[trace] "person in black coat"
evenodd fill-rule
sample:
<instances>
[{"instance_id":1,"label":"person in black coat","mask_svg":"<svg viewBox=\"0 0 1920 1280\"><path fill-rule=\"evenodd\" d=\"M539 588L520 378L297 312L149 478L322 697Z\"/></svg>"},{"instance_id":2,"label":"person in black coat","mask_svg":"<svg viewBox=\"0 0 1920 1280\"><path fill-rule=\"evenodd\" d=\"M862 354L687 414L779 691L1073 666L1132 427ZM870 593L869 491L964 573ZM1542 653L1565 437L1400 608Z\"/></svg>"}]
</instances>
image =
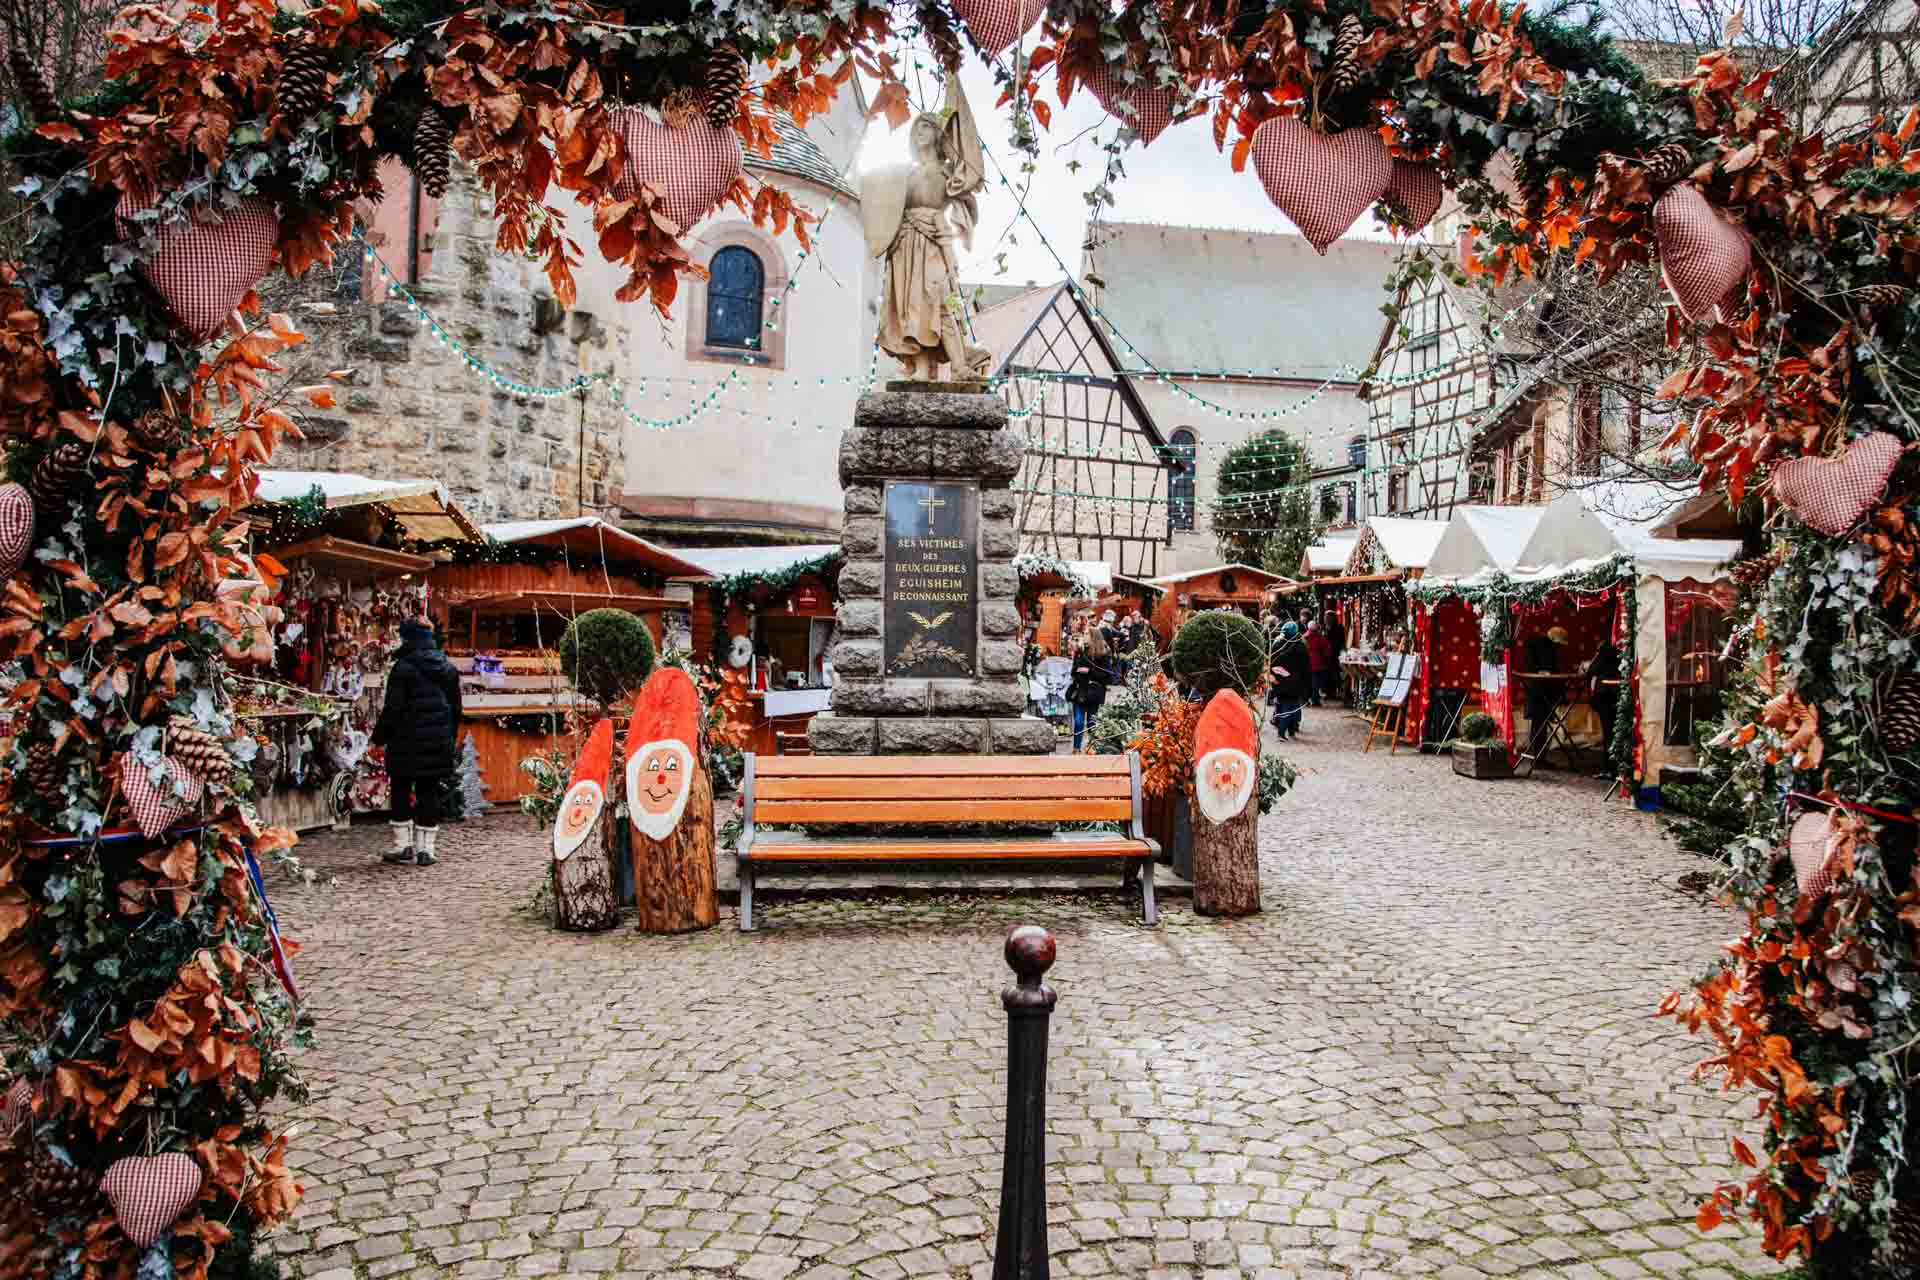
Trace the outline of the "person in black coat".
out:
<instances>
[{"instance_id":1,"label":"person in black coat","mask_svg":"<svg viewBox=\"0 0 1920 1280\"><path fill-rule=\"evenodd\" d=\"M1311 686L1309 654L1297 623L1289 621L1282 625L1277 642L1270 652L1270 701L1274 709L1273 722L1282 739L1296 738L1300 731L1303 709L1308 700Z\"/></svg>"},{"instance_id":2,"label":"person in black coat","mask_svg":"<svg viewBox=\"0 0 1920 1280\"><path fill-rule=\"evenodd\" d=\"M401 644L387 679L384 705L371 737L374 744L385 747L391 791L391 823L395 845L382 859L397 864L433 865L442 808L442 791L455 766L455 738L462 712L459 673L436 644L433 629L422 619L401 623Z\"/></svg>"},{"instance_id":3,"label":"person in black coat","mask_svg":"<svg viewBox=\"0 0 1920 1280\"><path fill-rule=\"evenodd\" d=\"M1071 679L1066 697L1072 707L1073 750L1078 753L1083 747L1086 734L1104 703L1107 689L1115 680L1109 649L1102 631L1091 628L1073 657Z\"/></svg>"}]
</instances>

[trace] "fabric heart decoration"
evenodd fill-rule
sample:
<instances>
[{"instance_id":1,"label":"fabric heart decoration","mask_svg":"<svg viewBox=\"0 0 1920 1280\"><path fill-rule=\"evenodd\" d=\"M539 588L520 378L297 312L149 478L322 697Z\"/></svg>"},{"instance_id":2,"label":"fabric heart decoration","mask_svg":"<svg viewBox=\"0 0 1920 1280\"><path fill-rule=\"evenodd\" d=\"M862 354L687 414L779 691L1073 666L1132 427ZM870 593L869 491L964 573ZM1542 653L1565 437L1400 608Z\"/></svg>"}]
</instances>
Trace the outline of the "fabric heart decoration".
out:
<instances>
[{"instance_id":1,"label":"fabric heart decoration","mask_svg":"<svg viewBox=\"0 0 1920 1280\"><path fill-rule=\"evenodd\" d=\"M1789 851L1799 891L1802 897L1818 897L1825 894L1832 885L1833 872L1828 843L1829 823L1828 814L1808 812L1802 815L1794 822L1789 839Z\"/></svg>"},{"instance_id":2,"label":"fabric heart decoration","mask_svg":"<svg viewBox=\"0 0 1920 1280\"><path fill-rule=\"evenodd\" d=\"M953 10L962 20L978 45L990 58L997 57L1031 29L1046 10L1046 0L954 0Z\"/></svg>"},{"instance_id":3,"label":"fabric heart decoration","mask_svg":"<svg viewBox=\"0 0 1920 1280\"><path fill-rule=\"evenodd\" d=\"M1297 117L1275 117L1260 125L1251 144L1254 167L1271 201L1290 218L1320 255L1388 192L1394 179L1394 161L1376 132L1361 128L1349 129L1330 137L1316 132Z\"/></svg>"},{"instance_id":4,"label":"fabric heart decoration","mask_svg":"<svg viewBox=\"0 0 1920 1280\"><path fill-rule=\"evenodd\" d=\"M1693 322L1711 320L1716 308L1728 308L1751 267L1752 249L1748 233L1716 210L1696 187L1683 183L1672 188L1655 203L1654 218L1657 246L1668 287L1683 314Z\"/></svg>"},{"instance_id":5,"label":"fabric heart decoration","mask_svg":"<svg viewBox=\"0 0 1920 1280\"><path fill-rule=\"evenodd\" d=\"M1444 188L1438 171L1429 165L1394 158L1392 162L1392 177L1385 198L1411 233L1425 228L1439 211L1444 197Z\"/></svg>"},{"instance_id":6,"label":"fabric heart decoration","mask_svg":"<svg viewBox=\"0 0 1920 1280\"><path fill-rule=\"evenodd\" d=\"M665 125L640 108L626 107L609 112L612 127L621 140L624 156L621 178L611 186L616 199L637 200L643 185L656 192L658 210L684 233L714 209L743 171L743 152L737 135L731 130L719 130L699 115L678 127Z\"/></svg>"},{"instance_id":7,"label":"fabric heart decoration","mask_svg":"<svg viewBox=\"0 0 1920 1280\"><path fill-rule=\"evenodd\" d=\"M1103 65L1088 75L1084 82L1108 113L1131 124L1144 145L1150 145L1171 124L1174 100L1171 92L1159 86L1145 83L1128 84ZM1121 103L1132 107L1131 115L1121 110Z\"/></svg>"},{"instance_id":8,"label":"fabric heart decoration","mask_svg":"<svg viewBox=\"0 0 1920 1280\"><path fill-rule=\"evenodd\" d=\"M153 839L184 817L199 803L204 789L202 782L171 756L164 758L166 780L160 783L153 782L148 769L130 756L124 757L120 775L121 790L127 799L136 824L146 838Z\"/></svg>"},{"instance_id":9,"label":"fabric heart decoration","mask_svg":"<svg viewBox=\"0 0 1920 1280\"><path fill-rule=\"evenodd\" d=\"M1772 482L1775 497L1808 526L1835 538L1849 532L1880 498L1903 449L1899 439L1888 432L1874 432L1851 441L1843 459L1800 457L1774 466Z\"/></svg>"},{"instance_id":10,"label":"fabric heart decoration","mask_svg":"<svg viewBox=\"0 0 1920 1280\"><path fill-rule=\"evenodd\" d=\"M137 263L140 274L168 305L177 321L198 341L212 338L270 269L279 233L279 221L270 202L249 197L235 208L216 212L196 209L185 219L154 228L157 246L152 256ZM135 238L144 224L134 222L134 216L152 205L123 197L116 211L123 240Z\"/></svg>"},{"instance_id":11,"label":"fabric heart decoration","mask_svg":"<svg viewBox=\"0 0 1920 1280\"><path fill-rule=\"evenodd\" d=\"M153 1156L126 1156L110 1165L100 1185L113 1210L118 1223L128 1239L145 1250L169 1231L198 1196L203 1184L203 1173L196 1159L184 1152L171 1152Z\"/></svg>"},{"instance_id":12,"label":"fabric heart decoration","mask_svg":"<svg viewBox=\"0 0 1920 1280\"><path fill-rule=\"evenodd\" d=\"M17 482L0 485L0 577L9 577L20 570L25 563L33 540L35 512L31 493Z\"/></svg>"}]
</instances>

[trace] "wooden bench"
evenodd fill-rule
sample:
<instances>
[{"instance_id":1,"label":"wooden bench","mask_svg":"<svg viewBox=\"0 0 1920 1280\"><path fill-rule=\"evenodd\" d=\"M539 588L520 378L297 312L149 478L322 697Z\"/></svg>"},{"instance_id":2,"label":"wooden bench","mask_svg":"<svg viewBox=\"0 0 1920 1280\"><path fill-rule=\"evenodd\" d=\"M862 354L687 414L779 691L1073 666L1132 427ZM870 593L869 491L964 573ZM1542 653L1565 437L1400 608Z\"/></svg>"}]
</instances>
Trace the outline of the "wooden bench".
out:
<instances>
[{"instance_id":1,"label":"wooden bench","mask_svg":"<svg viewBox=\"0 0 1920 1280\"><path fill-rule=\"evenodd\" d=\"M753 900L756 884L774 868L799 864L860 866L947 861L987 862L1098 859L1123 862L1123 886L1139 874L1145 923L1157 922L1153 873L1159 846L1143 834L1140 767L1137 754L1094 756L746 756L742 790L745 826L737 844L741 930L754 929ZM1019 833L908 837L881 834L821 836L766 827L1012 823L1033 825L1089 821L1120 822L1124 833L1094 832Z\"/></svg>"}]
</instances>

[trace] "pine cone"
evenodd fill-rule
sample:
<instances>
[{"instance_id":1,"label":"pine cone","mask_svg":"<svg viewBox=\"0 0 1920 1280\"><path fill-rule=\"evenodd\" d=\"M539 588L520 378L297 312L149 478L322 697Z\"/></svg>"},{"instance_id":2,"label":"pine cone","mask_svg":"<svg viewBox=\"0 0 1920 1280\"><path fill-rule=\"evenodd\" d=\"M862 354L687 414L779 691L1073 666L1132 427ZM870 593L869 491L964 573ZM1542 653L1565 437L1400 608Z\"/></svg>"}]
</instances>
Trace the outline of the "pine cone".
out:
<instances>
[{"instance_id":1,"label":"pine cone","mask_svg":"<svg viewBox=\"0 0 1920 1280\"><path fill-rule=\"evenodd\" d=\"M444 119L436 108L430 105L421 113L414 136L414 170L424 192L435 200L444 196L450 182L450 155L451 133Z\"/></svg>"},{"instance_id":2,"label":"pine cone","mask_svg":"<svg viewBox=\"0 0 1920 1280\"><path fill-rule=\"evenodd\" d=\"M1730 568L1730 575L1740 587L1751 589L1763 586L1784 559L1784 551L1777 547L1767 553L1735 562Z\"/></svg>"},{"instance_id":3,"label":"pine cone","mask_svg":"<svg viewBox=\"0 0 1920 1280\"><path fill-rule=\"evenodd\" d=\"M47 1219L79 1212L90 1206L99 1194L97 1176L64 1160L45 1147L38 1147L28 1156L25 1183L28 1198Z\"/></svg>"},{"instance_id":4,"label":"pine cone","mask_svg":"<svg viewBox=\"0 0 1920 1280\"><path fill-rule=\"evenodd\" d=\"M172 415L159 409L142 415L127 427L129 437L137 444L154 453L169 453L180 439L180 422Z\"/></svg>"},{"instance_id":5,"label":"pine cone","mask_svg":"<svg viewBox=\"0 0 1920 1280\"><path fill-rule=\"evenodd\" d=\"M36 793L50 800L59 798L65 773L59 759L59 753L51 742L41 740L28 748L25 775L26 780Z\"/></svg>"},{"instance_id":6,"label":"pine cone","mask_svg":"<svg viewBox=\"0 0 1920 1280\"><path fill-rule=\"evenodd\" d=\"M1904 286L1892 284L1875 284L1852 290L1849 296L1858 304L1874 310L1888 310L1904 306L1911 295L1911 290Z\"/></svg>"},{"instance_id":7,"label":"pine cone","mask_svg":"<svg viewBox=\"0 0 1920 1280\"><path fill-rule=\"evenodd\" d=\"M1911 1200L1903 1200L1895 1204L1890 1219L1889 1238L1885 1254L1885 1259L1896 1267L1911 1267L1920 1263L1920 1205Z\"/></svg>"},{"instance_id":8,"label":"pine cone","mask_svg":"<svg viewBox=\"0 0 1920 1280\"><path fill-rule=\"evenodd\" d=\"M1685 145L1677 142L1669 142L1658 147L1639 160L1646 170L1650 183L1656 187L1667 186L1677 182L1694 168L1691 154Z\"/></svg>"},{"instance_id":9,"label":"pine cone","mask_svg":"<svg viewBox=\"0 0 1920 1280\"><path fill-rule=\"evenodd\" d=\"M1881 702L1877 725L1883 742L1889 752L1899 754L1909 751L1920 741L1920 676L1905 674L1896 679Z\"/></svg>"},{"instance_id":10,"label":"pine cone","mask_svg":"<svg viewBox=\"0 0 1920 1280\"><path fill-rule=\"evenodd\" d=\"M16 43L11 46L9 53L9 68L19 98L31 122L46 123L60 119L61 114L58 104L32 58Z\"/></svg>"},{"instance_id":11,"label":"pine cone","mask_svg":"<svg viewBox=\"0 0 1920 1280\"><path fill-rule=\"evenodd\" d=\"M329 81L326 51L311 42L302 42L285 55L276 89L276 105L279 115L285 120L295 124L325 107L328 101Z\"/></svg>"},{"instance_id":12,"label":"pine cone","mask_svg":"<svg viewBox=\"0 0 1920 1280\"><path fill-rule=\"evenodd\" d=\"M1329 91L1337 96L1359 86L1365 70L1360 61L1360 50L1366 40L1365 26L1357 15L1349 14L1342 18L1338 27L1331 57L1331 72L1328 84Z\"/></svg>"},{"instance_id":13,"label":"pine cone","mask_svg":"<svg viewBox=\"0 0 1920 1280\"><path fill-rule=\"evenodd\" d=\"M725 130L732 128L737 112L739 100L746 88L748 76L746 64L730 41L715 47L710 53L706 65L703 98L707 118L716 129Z\"/></svg>"},{"instance_id":14,"label":"pine cone","mask_svg":"<svg viewBox=\"0 0 1920 1280\"><path fill-rule=\"evenodd\" d=\"M67 497L87 482L89 453L86 445L70 440L56 446L45 453L36 465L30 483L30 489L36 505L44 512L53 513L63 504Z\"/></svg>"},{"instance_id":15,"label":"pine cone","mask_svg":"<svg viewBox=\"0 0 1920 1280\"><path fill-rule=\"evenodd\" d=\"M183 718L176 717L169 723L168 752L191 772L205 782L219 784L226 782L233 768L233 761L221 742L215 737Z\"/></svg>"}]
</instances>

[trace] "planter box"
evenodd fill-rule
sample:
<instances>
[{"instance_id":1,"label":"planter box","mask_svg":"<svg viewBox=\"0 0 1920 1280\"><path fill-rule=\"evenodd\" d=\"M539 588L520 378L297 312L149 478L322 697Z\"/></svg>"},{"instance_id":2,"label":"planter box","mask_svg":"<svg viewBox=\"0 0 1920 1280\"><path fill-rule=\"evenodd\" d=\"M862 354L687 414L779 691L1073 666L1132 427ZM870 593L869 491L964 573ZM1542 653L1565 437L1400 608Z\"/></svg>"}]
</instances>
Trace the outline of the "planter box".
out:
<instances>
[{"instance_id":1,"label":"planter box","mask_svg":"<svg viewBox=\"0 0 1920 1280\"><path fill-rule=\"evenodd\" d=\"M1456 741L1452 747L1453 770L1456 774L1479 779L1507 778L1512 776L1506 746L1498 742L1485 746L1476 746Z\"/></svg>"}]
</instances>

